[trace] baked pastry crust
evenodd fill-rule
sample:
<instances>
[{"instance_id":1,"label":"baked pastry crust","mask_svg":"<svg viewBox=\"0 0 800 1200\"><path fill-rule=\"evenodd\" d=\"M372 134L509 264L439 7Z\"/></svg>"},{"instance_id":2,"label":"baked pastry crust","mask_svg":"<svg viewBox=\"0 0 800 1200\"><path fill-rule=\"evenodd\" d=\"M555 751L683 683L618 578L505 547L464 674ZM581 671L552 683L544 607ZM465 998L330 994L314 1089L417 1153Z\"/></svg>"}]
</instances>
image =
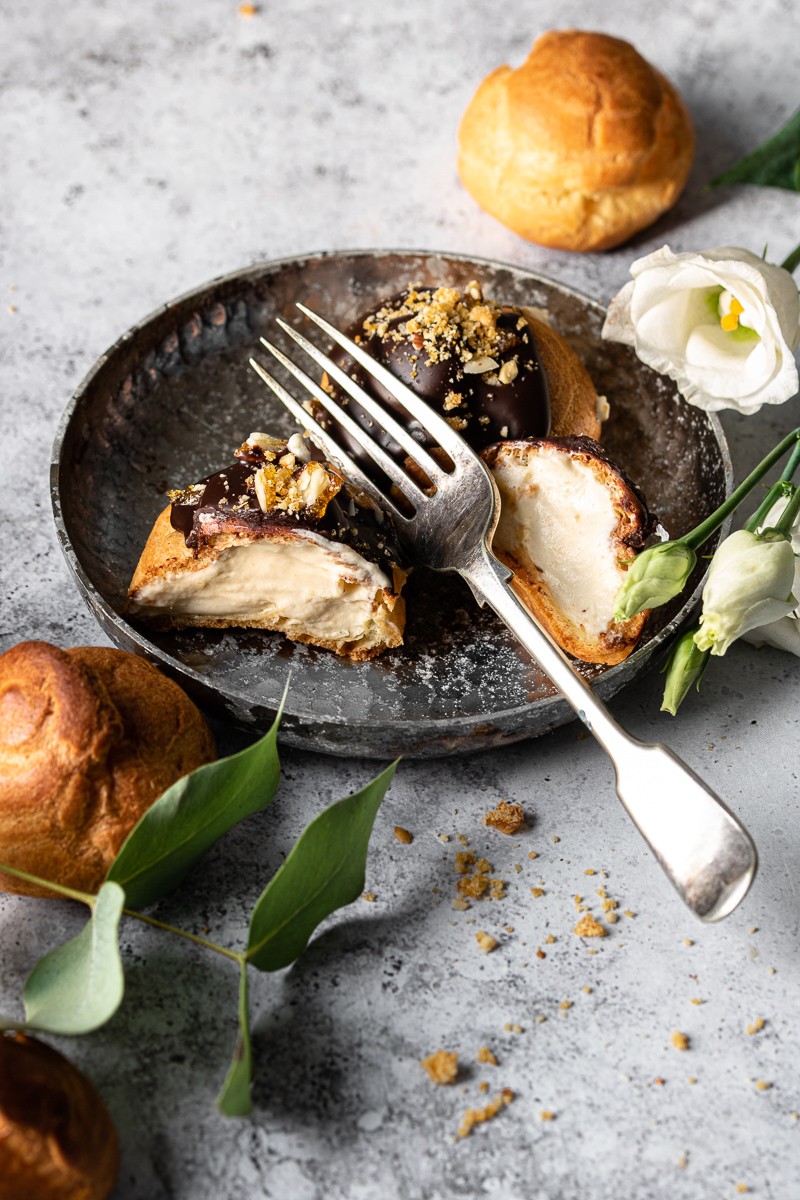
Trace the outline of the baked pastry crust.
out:
<instances>
[{"instance_id":1,"label":"baked pastry crust","mask_svg":"<svg viewBox=\"0 0 800 1200\"><path fill-rule=\"evenodd\" d=\"M588 371L580 358L559 333L535 315L531 309L522 308L523 312L533 332L541 362L547 376L550 395L551 415L550 437L585 436L597 441L601 433L602 404Z\"/></svg>"},{"instance_id":2,"label":"baked pastry crust","mask_svg":"<svg viewBox=\"0 0 800 1200\"><path fill-rule=\"evenodd\" d=\"M70 1062L51 1047L22 1033L0 1034L0 1194L4 1200L106 1200L114 1186L119 1171L119 1149L117 1133L107 1109L91 1082Z\"/></svg>"},{"instance_id":3,"label":"baked pastry crust","mask_svg":"<svg viewBox=\"0 0 800 1200\"><path fill-rule=\"evenodd\" d=\"M146 660L116 649L84 647L63 650L44 642L20 642L0 656L0 862L87 893L96 893L127 834L159 795L180 777L215 758L214 740L202 716L187 695ZM53 894L0 871L0 890L47 897Z\"/></svg>"},{"instance_id":4,"label":"baked pastry crust","mask_svg":"<svg viewBox=\"0 0 800 1200\"><path fill-rule=\"evenodd\" d=\"M492 473L501 494L501 513L492 548L497 557L515 573L512 584L519 597L564 650L580 661L609 665L623 661L635 649L648 613L643 612L625 621L612 620L613 599L624 578L624 564L645 541L653 522L639 494L622 472L611 463L600 446L588 438L534 439L501 443L487 449L482 455ZM595 502L593 514L580 503L581 493ZM591 521L602 506L607 511L597 526ZM598 626L598 607L603 617Z\"/></svg>"},{"instance_id":5,"label":"baked pastry crust","mask_svg":"<svg viewBox=\"0 0 800 1200\"><path fill-rule=\"evenodd\" d=\"M217 534L193 549L188 547L182 534L171 526L169 505L157 518L139 561L129 589L129 609L132 615L146 619L150 625L172 628L198 627L221 628L244 626L278 631L295 641L312 644L359 661L368 659L385 649L402 644L405 619L405 601L399 593L406 574L397 567L391 589L381 587L375 592L369 623L358 638L326 637L310 629L292 613L266 608L261 615L231 613L215 616L196 611L180 612L166 604L161 608L151 598L160 585L206 571L225 554L267 542L276 545L298 543L319 547L320 554L326 553L321 547L322 539L311 531L282 524L264 524L258 529Z\"/></svg>"},{"instance_id":6,"label":"baked pastry crust","mask_svg":"<svg viewBox=\"0 0 800 1200\"><path fill-rule=\"evenodd\" d=\"M605 250L617 245L649 225L674 204L686 183L694 157L695 138L690 116L676 88L626 41L598 33L565 30L547 32L537 39L526 61L516 70L501 65L482 82L464 114L459 133L458 170L464 185L481 207L519 235L541 245L575 251Z\"/></svg>"}]
</instances>

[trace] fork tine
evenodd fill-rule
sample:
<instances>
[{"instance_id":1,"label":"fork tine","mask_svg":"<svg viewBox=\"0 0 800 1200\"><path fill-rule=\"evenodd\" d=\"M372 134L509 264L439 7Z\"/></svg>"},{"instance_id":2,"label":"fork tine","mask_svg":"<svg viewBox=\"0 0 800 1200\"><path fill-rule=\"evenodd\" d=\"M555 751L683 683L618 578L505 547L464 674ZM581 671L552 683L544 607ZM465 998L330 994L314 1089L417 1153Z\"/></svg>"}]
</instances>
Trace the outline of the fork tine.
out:
<instances>
[{"instance_id":1,"label":"fork tine","mask_svg":"<svg viewBox=\"0 0 800 1200\"><path fill-rule=\"evenodd\" d=\"M331 378L335 380L346 394L363 408L419 465L433 482L444 476L442 468L424 447L380 404L348 376L346 372L299 332L280 318L276 318L279 325Z\"/></svg>"},{"instance_id":2,"label":"fork tine","mask_svg":"<svg viewBox=\"0 0 800 1200\"><path fill-rule=\"evenodd\" d=\"M381 507L390 509L396 520L403 524L408 524L408 517L399 510L390 498L384 494L362 470L358 465L328 433L320 423L300 405L292 395L251 356L249 362L255 372L292 414L298 422L312 433L313 438L328 456L330 460L341 467L349 482L354 483L369 495Z\"/></svg>"},{"instance_id":3,"label":"fork tine","mask_svg":"<svg viewBox=\"0 0 800 1200\"><path fill-rule=\"evenodd\" d=\"M472 460L474 453L464 440L449 424L444 418L356 343L302 303L297 302L297 307L339 345L392 395L440 445L454 461L464 461L465 456Z\"/></svg>"},{"instance_id":4,"label":"fork tine","mask_svg":"<svg viewBox=\"0 0 800 1200\"><path fill-rule=\"evenodd\" d=\"M419 484L402 470L398 465L361 425L356 422L339 403L330 396L298 366L281 351L266 339L262 337L261 342L270 352L319 402L369 455L391 480L403 491L412 493L412 502L418 498L424 501L425 494Z\"/></svg>"}]
</instances>

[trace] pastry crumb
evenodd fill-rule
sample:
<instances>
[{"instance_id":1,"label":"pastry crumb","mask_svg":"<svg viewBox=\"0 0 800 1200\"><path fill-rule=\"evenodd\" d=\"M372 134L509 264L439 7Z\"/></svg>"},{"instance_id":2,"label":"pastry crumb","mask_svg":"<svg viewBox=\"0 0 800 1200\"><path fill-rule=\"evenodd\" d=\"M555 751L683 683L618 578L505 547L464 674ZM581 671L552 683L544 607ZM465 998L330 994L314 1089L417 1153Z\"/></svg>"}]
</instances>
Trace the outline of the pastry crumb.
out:
<instances>
[{"instance_id":1,"label":"pastry crumb","mask_svg":"<svg viewBox=\"0 0 800 1200\"><path fill-rule=\"evenodd\" d=\"M608 935L607 929L589 913L586 913L578 922L573 930L574 934L582 938L593 937L604 937Z\"/></svg>"},{"instance_id":2,"label":"pastry crumb","mask_svg":"<svg viewBox=\"0 0 800 1200\"><path fill-rule=\"evenodd\" d=\"M403 844L411 844L413 841L413 834L405 828L398 826L394 826L394 836L397 841Z\"/></svg>"},{"instance_id":3,"label":"pastry crumb","mask_svg":"<svg viewBox=\"0 0 800 1200\"><path fill-rule=\"evenodd\" d=\"M757 1090L762 1091L770 1090L773 1086L772 1082L763 1080L758 1080L755 1085Z\"/></svg>"},{"instance_id":4,"label":"pastry crumb","mask_svg":"<svg viewBox=\"0 0 800 1200\"><path fill-rule=\"evenodd\" d=\"M530 888L531 893L534 898L538 898L544 895L544 889L540 887L536 886Z\"/></svg>"},{"instance_id":5,"label":"pastry crumb","mask_svg":"<svg viewBox=\"0 0 800 1200\"><path fill-rule=\"evenodd\" d=\"M759 1016L755 1021L748 1025L746 1029L747 1034L751 1036L761 1031L765 1025L765 1020Z\"/></svg>"},{"instance_id":6,"label":"pastry crumb","mask_svg":"<svg viewBox=\"0 0 800 1200\"><path fill-rule=\"evenodd\" d=\"M496 1066L497 1062L496 1056L488 1046L483 1046L479 1048L476 1057L478 1062Z\"/></svg>"},{"instance_id":7,"label":"pastry crumb","mask_svg":"<svg viewBox=\"0 0 800 1200\"><path fill-rule=\"evenodd\" d=\"M372 892L364 892L362 895L362 899L368 902L375 902L377 899L377 895Z\"/></svg>"},{"instance_id":8,"label":"pastry crumb","mask_svg":"<svg viewBox=\"0 0 800 1200\"><path fill-rule=\"evenodd\" d=\"M686 1051L689 1047L689 1039L687 1035L680 1031L674 1031L671 1036L671 1041L674 1048L680 1051Z\"/></svg>"},{"instance_id":9,"label":"pastry crumb","mask_svg":"<svg viewBox=\"0 0 800 1200\"><path fill-rule=\"evenodd\" d=\"M481 951L485 953L489 953L495 950L499 943L494 937L484 931L478 931L475 935L476 940Z\"/></svg>"},{"instance_id":10,"label":"pastry crumb","mask_svg":"<svg viewBox=\"0 0 800 1200\"><path fill-rule=\"evenodd\" d=\"M545 1121L553 1121L556 1115L553 1111L545 1109L540 1112L540 1120Z\"/></svg>"},{"instance_id":11,"label":"pastry crumb","mask_svg":"<svg viewBox=\"0 0 800 1200\"><path fill-rule=\"evenodd\" d=\"M469 1108L463 1118L458 1130L459 1139L469 1136L475 1126L495 1118L502 1109L514 1100L514 1092L510 1088L505 1088L483 1108Z\"/></svg>"},{"instance_id":12,"label":"pastry crumb","mask_svg":"<svg viewBox=\"0 0 800 1200\"><path fill-rule=\"evenodd\" d=\"M469 910L471 906L467 900L461 897L456 897L450 902L454 910L463 911Z\"/></svg>"},{"instance_id":13,"label":"pastry crumb","mask_svg":"<svg viewBox=\"0 0 800 1200\"><path fill-rule=\"evenodd\" d=\"M513 835L527 823L522 805L509 803L505 801L500 801L495 808L486 813L484 820L484 824L508 835Z\"/></svg>"},{"instance_id":14,"label":"pastry crumb","mask_svg":"<svg viewBox=\"0 0 800 1200\"><path fill-rule=\"evenodd\" d=\"M432 1082L437 1085L449 1085L455 1083L458 1073L458 1054L441 1049L420 1060L420 1065L424 1068Z\"/></svg>"}]
</instances>

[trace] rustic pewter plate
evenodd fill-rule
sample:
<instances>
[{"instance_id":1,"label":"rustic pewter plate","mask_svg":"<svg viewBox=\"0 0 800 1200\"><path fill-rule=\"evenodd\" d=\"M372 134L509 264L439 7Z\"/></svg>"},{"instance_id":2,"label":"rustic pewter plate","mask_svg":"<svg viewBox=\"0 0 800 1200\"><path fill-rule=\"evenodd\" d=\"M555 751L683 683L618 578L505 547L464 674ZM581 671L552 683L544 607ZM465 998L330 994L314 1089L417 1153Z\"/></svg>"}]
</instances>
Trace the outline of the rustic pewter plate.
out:
<instances>
[{"instance_id":1,"label":"rustic pewter plate","mask_svg":"<svg viewBox=\"0 0 800 1200\"><path fill-rule=\"evenodd\" d=\"M302 324L293 302L302 301L344 327L373 303L413 283L461 286L478 277L488 295L502 302L541 306L581 355L612 411L602 437L609 454L641 485L664 527L677 536L706 516L730 490L732 468L718 420L684 403L669 383L642 365L628 348L601 341L603 307L576 292L519 268L471 258L429 253L367 251L324 254L263 263L215 280L167 304L133 328L104 354L77 390L62 420L53 451L51 489L59 540L84 598L107 634L120 647L149 657L173 675L202 704L221 711L240 724L263 730L271 721L291 670L291 685L282 725L282 738L289 744L342 755L423 757L468 752L541 734L573 718L570 710L492 612L479 609L460 579L418 570L409 585L406 642L401 648L362 665L256 630L193 630L155 635L125 618L126 588L167 489L194 481L229 462L232 451L253 430L289 434L292 421L246 364L262 333L285 346L275 315ZM610 669L582 668L605 699L638 674L691 610L700 582L699 571L691 596L652 617L639 648L626 662Z\"/></svg>"}]
</instances>

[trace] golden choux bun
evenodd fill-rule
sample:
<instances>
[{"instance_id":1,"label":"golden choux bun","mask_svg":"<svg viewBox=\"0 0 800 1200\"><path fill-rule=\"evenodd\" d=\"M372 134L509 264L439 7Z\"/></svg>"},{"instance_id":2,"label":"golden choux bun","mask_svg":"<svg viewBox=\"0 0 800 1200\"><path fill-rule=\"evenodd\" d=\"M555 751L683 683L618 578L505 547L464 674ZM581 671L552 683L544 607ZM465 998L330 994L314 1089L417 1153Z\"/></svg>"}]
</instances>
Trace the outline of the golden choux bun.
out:
<instances>
[{"instance_id":1,"label":"golden choux bun","mask_svg":"<svg viewBox=\"0 0 800 1200\"><path fill-rule=\"evenodd\" d=\"M522 309L533 332L540 361L547 377L551 406L551 420L550 437L587 436L595 440L599 439L601 428L601 403L589 373L579 357L562 336L529 310Z\"/></svg>"},{"instance_id":2,"label":"golden choux bun","mask_svg":"<svg viewBox=\"0 0 800 1200\"><path fill-rule=\"evenodd\" d=\"M44 642L23 642L0 655L0 862L84 892L96 893L128 832L162 792L184 774L215 758L214 740L201 714L184 691L145 660L116 649L85 647L63 650ZM53 894L0 871L0 890L40 896Z\"/></svg>"},{"instance_id":3,"label":"golden choux bun","mask_svg":"<svg viewBox=\"0 0 800 1200\"><path fill-rule=\"evenodd\" d=\"M605 250L617 245L653 222L675 203L687 180L694 156L694 136L691 120L677 90L626 41L598 33L566 30L546 32L537 39L526 61L517 69L500 66L481 83L464 115L459 133L458 171L466 188L485 210L522 237L545 246L576 251Z\"/></svg>"},{"instance_id":4,"label":"golden choux bun","mask_svg":"<svg viewBox=\"0 0 800 1200\"><path fill-rule=\"evenodd\" d=\"M89 1080L62 1055L40 1041L19 1033L0 1035L0 1200L106 1200L114 1186L120 1165L117 1133L105 1105Z\"/></svg>"}]
</instances>

